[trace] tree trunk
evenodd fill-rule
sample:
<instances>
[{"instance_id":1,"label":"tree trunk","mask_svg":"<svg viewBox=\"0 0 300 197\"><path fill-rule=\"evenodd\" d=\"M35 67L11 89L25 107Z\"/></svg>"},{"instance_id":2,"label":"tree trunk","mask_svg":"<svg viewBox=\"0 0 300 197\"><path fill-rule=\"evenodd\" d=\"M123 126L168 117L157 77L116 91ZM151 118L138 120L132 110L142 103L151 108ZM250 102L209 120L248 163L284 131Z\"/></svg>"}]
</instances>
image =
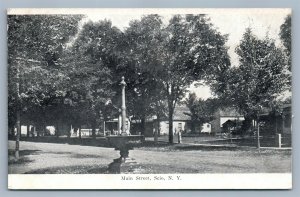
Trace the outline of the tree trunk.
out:
<instances>
[{"instance_id":1,"label":"tree trunk","mask_svg":"<svg viewBox=\"0 0 300 197\"><path fill-rule=\"evenodd\" d=\"M92 138L95 139L96 139L96 125L94 122L92 125Z\"/></svg>"},{"instance_id":2,"label":"tree trunk","mask_svg":"<svg viewBox=\"0 0 300 197\"><path fill-rule=\"evenodd\" d=\"M46 126L47 128L46 123L44 123L43 128L43 132L42 136L48 135L47 134L47 130Z\"/></svg>"},{"instance_id":3,"label":"tree trunk","mask_svg":"<svg viewBox=\"0 0 300 197\"><path fill-rule=\"evenodd\" d=\"M13 140L15 136L15 127L13 126L10 128L9 129L10 135L12 138Z\"/></svg>"},{"instance_id":4,"label":"tree trunk","mask_svg":"<svg viewBox=\"0 0 300 197\"><path fill-rule=\"evenodd\" d=\"M92 128L92 138L95 139L96 139L96 129L94 128Z\"/></svg>"},{"instance_id":5,"label":"tree trunk","mask_svg":"<svg viewBox=\"0 0 300 197\"><path fill-rule=\"evenodd\" d=\"M146 123L145 119L146 119L144 115L141 119L141 129L140 133L141 131L141 135L145 135Z\"/></svg>"},{"instance_id":6,"label":"tree trunk","mask_svg":"<svg viewBox=\"0 0 300 197\"><path fill-rule=\"evenodd\" d=\"M197 122L193 119L192 121L191 119L191 133L195 133L195 122Z\"/></svg>"},{"instance_id":7,"label":"tree trunk","mask_svg":"<svg viewBox=\"0 0 300 197\"><path fill-rule=\"evenodd\" d=\"M17 104L16 120L17 130L16 139L15 156L16 160L20 159L19 158L19 144L21 133L21 124L20 120L21 118L20 116L21 110L20 87L20 81L19 72L20 74L19 67L19 63L17 63L16 76L16 86Z\"/></svg>"},{"instance_id":8,"label":"tree trunk","mask_svg":"<svg viewBox=\"0 0 300 197\"><path fill-rule=\"evenodd\" d=\"M173 115L174 109L172 105L173 104L169 102L168 106L169 110L168 118L169 122L169 143L172 144L173 144Z\"/></svg>"},{"instance_id":9,"label":"tree trunk","mask_svg":"<svg viewBox=\"0 0 300 197\"><path fill-rule=\"evenodd\" d=\"M17 126L16 143L15 150L15 156L16 160L18 160L20 155L19 154L19 144L21 132L20 116L20 111L17 111L17 118L16 122Z\"/></svg>"},{"instance_id":10,"label":"tree trunk","mask_svg":"<svg viewBox=\"0 0 300 197\"><path fill-rule=\"evenodd\" d=\"M78 129L79 135L79 139L81 139L81 127L80 125Z\"/></svg>"},{"instance_id":11,"label":"tree trunk","mask_svg":"<svg viewBox=\"0 0 300 197\"><path fill-rule=\"evenodd\" d=\"M40 124L37 131L37 137L40 137L40 128L41 130L40 126Z\"/></svg>"},{"instance_id":12,"label":"tree trunk","mask_svg":"<svg viewBox=\"0 0 300 197\"><path fill-rule=\"evenodd\" d=\"M70 129L68 129L67 134L67 138L70 139L72 126L71 124Z\"/></svg>"},{"instance_id":13,"label":"tree trunk","mask_svg":"<svg viewBox=\"0 0 300 197\"><path fill-rule=\"evenodd\" d=\"M160 130L161 132L160 125L160 116L158 113L157 118L157 135L159 138L160 134Z\"/></svg>"},{"instance_id":14,"label":"tree trunk","mask_svg":"<svg viewBox=\"0 0 300 197\"><path fill-rule=\"evenodd\" d=\"M34 124L31 128L31 135L33 139L35 137L35 133L36 127Z\"/></svg>"},{"instance_id":15,"label":"tree trunk","mask_svg":"<svg viewBox=\"0 0 300 197\"><path fill-rule=\"evenodd\" d=\"M285 133L284 132L284 126L285 120L284 122L285 117L283 113L282 115L282 129L281 134Z\"/></svg>"},{"instance_id":16,"label":"tree trunk","mask_svg":"<svg viewBox=\"0 0 300 197\"><path fill-rule=\"evenodd\" d=\"M57 123L55 130L56 139L57 138L59 138L59 125Z\"/></svg>"},{"instance_id":17,"label":"tree trunk","mask_svg":"<svg viewBox=\"0 0 300 197\"><path fill-rule=\"evenodd\" d=\"M27 125L27 138L31 137L30 136L30 125Z\"/></svg>"}]
</instances>

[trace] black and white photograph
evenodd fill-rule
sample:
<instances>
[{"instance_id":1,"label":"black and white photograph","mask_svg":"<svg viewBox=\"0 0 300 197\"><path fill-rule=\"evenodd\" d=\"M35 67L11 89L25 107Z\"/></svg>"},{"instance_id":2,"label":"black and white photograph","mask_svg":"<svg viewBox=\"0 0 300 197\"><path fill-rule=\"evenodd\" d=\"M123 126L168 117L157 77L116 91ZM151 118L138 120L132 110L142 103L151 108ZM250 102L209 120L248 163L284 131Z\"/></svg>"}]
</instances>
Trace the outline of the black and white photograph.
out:
<instances>
[{"instance_id":1,"label":"black and white photograph","mask_svg":"<svg viewBox=\"0 0 300 197\"><path fill-rule=\"evenodd\" d=\"M287 8L199 9L128 9L15 9L7 10L8 129L8 189L292 189L292 91L291 30L292 10Z\"/></svg>"}]
</instances>

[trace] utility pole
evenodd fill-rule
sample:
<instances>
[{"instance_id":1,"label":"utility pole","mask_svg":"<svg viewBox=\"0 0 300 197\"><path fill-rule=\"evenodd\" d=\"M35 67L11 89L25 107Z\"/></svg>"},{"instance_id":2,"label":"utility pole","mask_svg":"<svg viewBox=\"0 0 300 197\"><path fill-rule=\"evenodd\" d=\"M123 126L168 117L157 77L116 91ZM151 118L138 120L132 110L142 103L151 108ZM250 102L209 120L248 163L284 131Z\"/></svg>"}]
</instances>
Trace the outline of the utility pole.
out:
<instances>
[{"instance_id":1,"label":"utility pole","mask_svg":"<svg viewBox=\"0 0 300 197\"><path fill-rule=\"evenodd\" d=\"M19 63L20 62L16 61L16 93L17 101L16 105L17 105L16 119L16 123L17 131L16 138L15 155L15 159L18 160L19 158L19 147L21 131L20 114L21 107L20 98L20 82L19 77L20 79L19 72Z\"/></svg>"},{"instance_id":2,"label":"utility pole","mask_svg":"<svg viewBox=\"0 0 300 197\"><path fill-rule=\"evenodd\" d=\"M257 148L260 149L260 112L262 112L262 107L263 106L259 105L259 111L257 117Z\"/></svg>"}]
</instances>

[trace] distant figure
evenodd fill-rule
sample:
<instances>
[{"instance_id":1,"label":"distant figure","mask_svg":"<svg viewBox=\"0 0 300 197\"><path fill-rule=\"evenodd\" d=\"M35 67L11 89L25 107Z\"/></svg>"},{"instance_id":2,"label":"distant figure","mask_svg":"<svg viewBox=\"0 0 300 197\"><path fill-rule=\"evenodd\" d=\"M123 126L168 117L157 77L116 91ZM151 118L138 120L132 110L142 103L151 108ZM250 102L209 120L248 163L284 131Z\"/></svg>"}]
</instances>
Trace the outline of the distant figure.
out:
<instances>
[{"instance_id":1,"label":"distant figure","mask_svg":"<svg viewBox=\"0 0 300 197\"><path fill-rule=\"evenodd\" d=\"M76 137L77 135L78 128L74 128L74 129L73 133Z\"/></svg>"},{"instance_id":2,"label":"distant figure","mask_svg":"<svg viewBox=\"0 0 300 197\"><path fill-rule=\"evenodd\" d=\"M178 143L180 144L182 140L181 131L183 130L179 130L178 135Z\"/></svg>"}]
</instances>

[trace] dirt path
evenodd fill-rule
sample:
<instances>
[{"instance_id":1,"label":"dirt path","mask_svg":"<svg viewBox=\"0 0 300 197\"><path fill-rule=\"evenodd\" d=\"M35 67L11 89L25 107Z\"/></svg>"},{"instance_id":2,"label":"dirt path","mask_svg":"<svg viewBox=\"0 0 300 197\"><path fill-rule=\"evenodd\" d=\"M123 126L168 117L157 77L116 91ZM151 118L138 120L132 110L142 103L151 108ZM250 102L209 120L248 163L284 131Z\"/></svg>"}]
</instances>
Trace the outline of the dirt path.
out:
<instances>
[{"instance_id":1,"label":"dirt path","mask_svg":"<svg viewBox=\"0 0 300 197\"><path fill-rule=\"evenodd\" d=\"M192 150L186 151L160 147L142 147L130 151L130 156L135 159L138 163L147 168L147 173L243 173L291 172L291 150L263 150L259 152L255 149L244 150ZM14 145L14 141L9 141L9 155L11 155L9 159L9 173L26 173L41 170L42 174L44 169L56 169L51 173L86 173L86 169L104 168L116 158L119 157L119 153L112 148L63 144L28 142L21 141L21 160L18 162L12 162Z\"/></svg>"},{"instance_id":2,"label":"dirt path","mask_svg":"<svg viewBox=\"0 0 300 197\"><path fill-rule=\"evenodd\" d=\"M25 142L20 142L21 152L21 156L23 155L24 162L20 164L13 164L9 165L9 173L23 173L31 171L38 169L47 168L61 168L73 166L82 166L107 165L120 155L112 148L106 148L89 146L85 146L64 144L47 143ZM13 150L14 146L14 142L9 141L9 149Z\"/></svg>"}]
</instances>

